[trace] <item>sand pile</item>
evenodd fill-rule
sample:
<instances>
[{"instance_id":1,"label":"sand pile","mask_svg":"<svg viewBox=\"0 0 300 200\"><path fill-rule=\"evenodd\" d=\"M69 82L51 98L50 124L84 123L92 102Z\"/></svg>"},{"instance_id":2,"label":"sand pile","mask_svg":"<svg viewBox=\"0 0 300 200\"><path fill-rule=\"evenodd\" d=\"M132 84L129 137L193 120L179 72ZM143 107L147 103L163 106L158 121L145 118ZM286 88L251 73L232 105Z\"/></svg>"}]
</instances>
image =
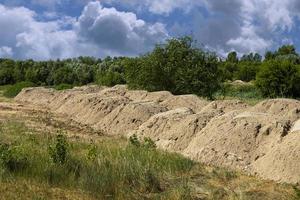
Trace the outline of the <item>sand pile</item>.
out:
<instances>
[{"instance_id":1,"label":"sand pile","mask_svg":"<svg viewBox=\"0 0 300 200\"><path fill-rule=\"evenodd\" d=\"M152 116L158 113L167 111L167 108L158 104L151 102L132 102L128 104L124 104L120 106L115 109L109 114L98 122L94 127L95 128L107 134L121 134L125 135L129 132L137 129Z\"/></svg>"},{"instance_id":2,"label":"sand pile","mask_svg":"<svg viewBox=\"0 0 300 200\"><path fill-rule=\"evenodd\" d=\"M148 137L154 140L158 147L169 151L181 153L195 160L210 164L242 170L251 174L256 174L264 178L284 182L295 183L300 182L300 101L288 99L276 99L263 101L252 107L238 100L229 100L209 102L192 95L175 96L166 91L158 92L134 91L128 90L123 84L110 88L100 88L96 86L81 87L60 92L52 89L38 88L25 89L15 98L19 102L42 106L52 111L63 115L84 125L88 125L109 135L120 135L129 136L135 133L139 138Z\"/></svg>"},{"instance_id":3,"label":"sand pile","mask_svg":"<svg viewBox=\"0 0 300 200\"><path fill-rule=\"evenodd\" d=\"M44 106L50 104L51 102L58 94L54 89L47 89L42 87L38 87L36 88L26 88L21 91L15 98L16 101L19 102L25 103L29 103L32 105L37 105Z\"/></svg>"}]
</instances>

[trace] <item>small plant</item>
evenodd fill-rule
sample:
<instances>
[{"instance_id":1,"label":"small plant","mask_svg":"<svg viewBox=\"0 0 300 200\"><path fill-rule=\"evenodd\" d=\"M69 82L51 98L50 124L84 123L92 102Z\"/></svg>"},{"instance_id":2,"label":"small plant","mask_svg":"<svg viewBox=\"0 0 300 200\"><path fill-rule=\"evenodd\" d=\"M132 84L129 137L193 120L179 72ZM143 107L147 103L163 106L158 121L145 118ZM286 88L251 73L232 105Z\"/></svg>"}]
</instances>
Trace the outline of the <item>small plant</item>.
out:
<instances>
[{"instance_id":1,"label":"small plant","mask_svg":"<svg viewBox=\"0 0 300 200\"><path fill-rule=\"evenodd\" d=\"M87 155L88 160L93 161L96 159L97 155L97 146L93 144L89 147Z\"/></svg>"},{"instance_id":2,"label":"small plant","mask_svg":"<svg viewBox=\"0 0 300 200\"><path fill-rule=\"evenodd\" d=\"M61 83L63 84L56 85L54 88L57 90L61 90L72 89L73 87L73 85L69 84Z\"/></svg>"},{"instance_id":3,"label":"small plant","mask_svg":"<svg viewBox=\"0 0 300 200\"><path fill-rule=\"evenodd\" d=\"M300 189L296 186L292 187L294 188L296 195L297 199L300 199Z\"/></svg>"},{"instance_id":4,"label":"small plant","mask_svg":"<svg viewBox=\"0 0 300 200\"><path fill-rule=\"evenodd\" d=\"M7 170L11 171L12 172L16 172L25 169L28 165L28 160L24 154L23 156L23 154L20 147L18 146L12 146L8 144L0 144L0 165L1 165Z\"/></svg>"},{"instance_id":5,"label":"small plant","mask_svg":"<svg viewBox=\"0 0 300 200\"><path fill-rule=\"evenodd\" d=\"M148 149L155 149L157 147L154 141L150 138L146 138L148 137L144 138L143 148L144 147Z\"/></svg>"},{"instance_id":6,"label":"small plant","mask_svg":"<svg viewBox=\"0 0 300 200\"><path fill-rule=\"evenodd\" d=\"M49 146L49 153L52 159L55 164L63 164L66 162L68 155L68 149L69 145L67 141L66 136L62 134L58 134L54 143L50 145Z\"/></svg>"},{"instance_id":7,"label":"small plant","mask_svg":"<svg viewBox=\"0 0 300 200\"><path fill-rule=\"evenodd\" d=\"M138 140L140 139L138 139L136 134L132 134L134 135L130 136L129 141L130 144L136 147L140 147L141 145L140 141Z\"/></svg>"},{"instance_id":8,"label":"small plant","mask_svg":"<svg viewBox=\"0 0 300 200\"><path fill-rule=\"evenodd\" d=\"M129 143L134 146L137 147L141 147L147 149L154 149L156 148L156 144L155 143L151 138L145 137L143 142L141 142L138 138L136 134L132 135L129 139Z\"/></svg>"}]
</instances>

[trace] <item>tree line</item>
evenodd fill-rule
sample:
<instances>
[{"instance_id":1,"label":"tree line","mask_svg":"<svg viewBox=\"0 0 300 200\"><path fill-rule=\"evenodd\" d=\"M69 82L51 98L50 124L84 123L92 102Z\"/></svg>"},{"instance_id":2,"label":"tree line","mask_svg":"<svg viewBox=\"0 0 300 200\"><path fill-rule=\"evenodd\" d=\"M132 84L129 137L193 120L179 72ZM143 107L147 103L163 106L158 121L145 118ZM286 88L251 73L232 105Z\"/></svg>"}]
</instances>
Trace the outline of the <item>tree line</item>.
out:
<instances>
[{"instance_id":1,"label":"tree line","mask_svg":"<svg viewBox=\"0 0 300 200\"><path fill-rule=\"evenodd\" d=\"M255 52L238 57L237 52L230 52L226 58L219 58L216 53L206 51L197 47L196 43L189 37L168 39L164 44L157 44L152 52L134 58L128 57L107 57L104 59L99 59L91 57L81 57L72 59L43 61L25 60L0 59L0 85L9 85L24 82L31 83L36 86L57 86L66 85L75 86L85 85L91 83L96 83L100 85L113 86L117 84L126 84L133 89L144 89L150 91L155 91L166 90L176 94L188 94L192 93L204 97L213 98L215 93L223 88L225 81L243 80L247 82L252 81L264 97L300 97L300 57L293 45L284 45L274 52L270 51L266 52L264 57Z\"/></svg>"}]
</instances>

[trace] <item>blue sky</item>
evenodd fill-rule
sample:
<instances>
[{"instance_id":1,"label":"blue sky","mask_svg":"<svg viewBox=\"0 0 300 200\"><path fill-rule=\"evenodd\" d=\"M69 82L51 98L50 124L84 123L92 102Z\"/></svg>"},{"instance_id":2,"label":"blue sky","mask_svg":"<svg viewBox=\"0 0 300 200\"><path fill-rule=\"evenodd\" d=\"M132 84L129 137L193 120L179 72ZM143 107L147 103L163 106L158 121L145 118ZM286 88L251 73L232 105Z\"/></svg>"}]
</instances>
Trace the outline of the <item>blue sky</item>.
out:
<instances>
[{"instance_id":1,"label":"blue sky","mask_svg":"<svg viewBox=\"0 0 300 200\"><path fill-rule=\"evenodd\" d=\"M85 56L104 57L108 55L115 56L135 56L150 51L156 43L160 43L171 37L176 37L186 35L191 35L204 47L214 51L223 56L234 50L241 54L253 52L258 52L262 54L267 50L273 50L284 44L293 44L300 50L299 34L300 30L300 0L294 0L173 0L103 0L99 1L79 0L0 0L0 57L7 57L19 59L27 59L31 58L39 60Z\"/></svg>"}]
</instances>

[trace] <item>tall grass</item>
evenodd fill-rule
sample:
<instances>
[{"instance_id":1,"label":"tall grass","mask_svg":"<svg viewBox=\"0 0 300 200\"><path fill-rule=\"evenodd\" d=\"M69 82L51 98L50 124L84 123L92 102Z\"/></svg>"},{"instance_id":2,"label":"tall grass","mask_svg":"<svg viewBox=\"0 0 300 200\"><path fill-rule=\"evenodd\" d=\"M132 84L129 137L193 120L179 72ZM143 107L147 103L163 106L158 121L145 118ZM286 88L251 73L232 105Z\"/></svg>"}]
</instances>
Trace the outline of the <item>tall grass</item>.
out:
<instances>
[{"instance_id":1,"label":"tall grass","mask_svg":"<svg viewBox=\"0 0 300 200\"><path fill-rule=\"evenodd\" d=\"M101 199L120 199L159 198L166 198L171 195L176 196L180 199L182 195L187 196L189 192L188 187L180 186L186 184L183 175L189 173L194 164L191 160L184 158L177 154L166 153L152 148L138 147L129 143L127 146L123 147L117 144L111 143L105 143L91 144L68 142L62 142L66 149L65 160L60 162L56 162L50 150L51 146L57 148L60 141L61 135L57 136L47 135L33 135L23 134L27 131L20 128L14 129L19 132L8 136L0 130L0 163L1 178L6 179L10 177L19 177L36 180L53 186L69 188L76 188L87 191ZM175 186L179 188L174 190L174 184L170 184L175 178L177 182ZM57 151L59 157L62 151Z\"/></svg>"}]
</instances>

